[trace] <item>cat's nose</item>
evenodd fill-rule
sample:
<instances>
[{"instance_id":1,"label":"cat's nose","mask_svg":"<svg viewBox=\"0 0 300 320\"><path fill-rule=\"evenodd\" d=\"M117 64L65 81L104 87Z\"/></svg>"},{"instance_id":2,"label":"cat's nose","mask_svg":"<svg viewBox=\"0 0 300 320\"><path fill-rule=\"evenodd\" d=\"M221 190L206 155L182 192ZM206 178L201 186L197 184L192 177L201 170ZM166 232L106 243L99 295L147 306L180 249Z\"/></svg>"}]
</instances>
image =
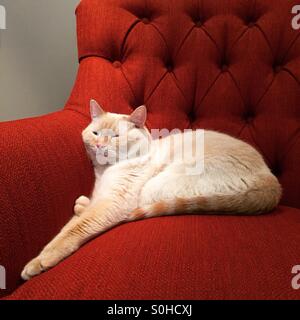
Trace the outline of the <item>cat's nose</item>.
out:
<instances>
[{"instance_id":1,"label":"cat's nose","mask_svg":"<svg viewBox=\"0 0 300 320\"><path fill-rule=\"evenodd\" d=\"M97 143L96 146L97 148L101 148L103 146L101 144Z\"/></svg>"}]
</instances>

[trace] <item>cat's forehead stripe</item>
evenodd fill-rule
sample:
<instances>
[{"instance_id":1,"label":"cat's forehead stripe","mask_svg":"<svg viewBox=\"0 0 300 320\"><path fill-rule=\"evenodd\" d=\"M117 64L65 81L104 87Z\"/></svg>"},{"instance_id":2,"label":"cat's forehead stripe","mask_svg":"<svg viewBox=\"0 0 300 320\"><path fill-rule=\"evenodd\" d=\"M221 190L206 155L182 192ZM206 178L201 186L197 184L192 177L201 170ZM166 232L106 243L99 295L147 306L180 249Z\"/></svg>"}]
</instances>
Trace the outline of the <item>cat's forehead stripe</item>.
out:
<instances>
[{"instance_id":1,"label":"cat's forehead stripe","mask_svg":"<svg viewBox=\"0 0 300 320\"><path fill-rule=\"evenodd\" d=\"M100 125L102 129L111 129L115 131L118 130L119 125L119 121L122 120L126 120L126 116L122 117L123 118L118 117L118 118L108 113L102 116L100 121Z\"/></svg>"}]
</instances>

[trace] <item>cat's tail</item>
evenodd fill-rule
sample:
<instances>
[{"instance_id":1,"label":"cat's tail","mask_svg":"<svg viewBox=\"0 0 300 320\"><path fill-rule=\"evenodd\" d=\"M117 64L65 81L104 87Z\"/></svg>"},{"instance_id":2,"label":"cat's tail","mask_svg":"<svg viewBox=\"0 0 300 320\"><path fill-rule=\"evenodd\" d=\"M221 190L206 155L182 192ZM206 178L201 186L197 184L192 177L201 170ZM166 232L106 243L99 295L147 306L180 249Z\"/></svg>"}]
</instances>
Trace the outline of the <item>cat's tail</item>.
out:
<instances>
[{"instance_id":1,"label":"cat's tail","mask_svg":"<svg viewBox=\"0 0 300 320\"><path fill-rule=\"evenodd\" d=\"M207 213L233 214L256 215L268 212L274 209L279 203L282 193L282 189L276 177L272 175L266 175L250 188L245 191L231 194L214 194L207 196L200 196L189 198L176 197L176 198L162 201L139 208L135 209L132 214L132 220L137 220L145 218L167 215L183 214L196 213L196 214Z\"/></svg>"}]
</instances>

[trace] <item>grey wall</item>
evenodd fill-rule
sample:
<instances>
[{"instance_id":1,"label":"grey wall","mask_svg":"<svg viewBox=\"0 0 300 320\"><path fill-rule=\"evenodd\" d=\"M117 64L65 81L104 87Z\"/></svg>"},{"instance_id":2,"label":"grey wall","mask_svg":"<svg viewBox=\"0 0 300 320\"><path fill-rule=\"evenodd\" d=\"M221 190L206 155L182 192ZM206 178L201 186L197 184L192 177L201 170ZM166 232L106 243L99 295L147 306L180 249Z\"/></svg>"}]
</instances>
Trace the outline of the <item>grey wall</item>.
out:
<instances>
[{"instance_id":1,"label":"grey wall","mask_svg":"<svg viewBox=\"0 0 300 320\"><path fill-rule=\"evenodd\" d=\"M7 30L0 30L0 121L18 119L53 112L63 107L69 95L73 85L78 65L77 60L76 32L75 9L80 0L0 0L0 5L5 5L7 16Z\"/></svg>"}]
</instances>

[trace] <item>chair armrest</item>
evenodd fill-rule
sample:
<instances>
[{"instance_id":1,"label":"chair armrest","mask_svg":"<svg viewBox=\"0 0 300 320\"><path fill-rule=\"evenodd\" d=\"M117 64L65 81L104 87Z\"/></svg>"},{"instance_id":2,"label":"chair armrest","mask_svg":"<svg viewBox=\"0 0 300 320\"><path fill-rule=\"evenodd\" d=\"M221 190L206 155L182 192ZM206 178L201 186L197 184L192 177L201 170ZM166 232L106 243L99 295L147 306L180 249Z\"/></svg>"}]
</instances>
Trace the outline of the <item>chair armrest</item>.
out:
<instances>
[{"instance_id":1,"label":"chair armrest","mask_svg":"<svg viewBox=\"0 0 300 320\"><path fill-rule=\"evenodd\" d=\"M0 290L0 294L8 294L21 283L20 273L24 265L39 252L44 245L53 237L72 215L74 202L77 197L82 194L89 195L93 182L93 173L91 164L86 155L81 138L81 131L88 124L88 119L76 112L69 110L64 110L44 116L17 121L13 121L0 123L0 152L1 156L0 165L0 265L5 266L7 277L7 290Z\"/></svg>"}]
</instances>

